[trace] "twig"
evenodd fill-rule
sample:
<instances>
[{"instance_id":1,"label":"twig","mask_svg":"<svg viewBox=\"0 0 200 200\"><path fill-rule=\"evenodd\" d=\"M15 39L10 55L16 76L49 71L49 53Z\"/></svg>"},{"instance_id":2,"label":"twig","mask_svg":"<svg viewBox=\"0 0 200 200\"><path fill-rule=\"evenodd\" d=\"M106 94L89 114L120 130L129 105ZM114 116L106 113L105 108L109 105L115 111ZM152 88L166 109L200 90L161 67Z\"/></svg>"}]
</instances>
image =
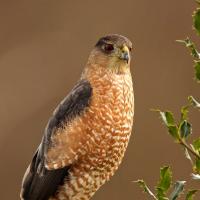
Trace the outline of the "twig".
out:
<instances>
[{"instance_id":1,"label":"twig","mask_svg":"<svg viewBox=\"0 0 200 200\"><path fill-rule=\"evenodd\" d=\"M181 140L180 139L180 144L183 146L191 153L197 158L200 159L200 155L191 148L185 141Z\"/></svg>"}]
</instances>

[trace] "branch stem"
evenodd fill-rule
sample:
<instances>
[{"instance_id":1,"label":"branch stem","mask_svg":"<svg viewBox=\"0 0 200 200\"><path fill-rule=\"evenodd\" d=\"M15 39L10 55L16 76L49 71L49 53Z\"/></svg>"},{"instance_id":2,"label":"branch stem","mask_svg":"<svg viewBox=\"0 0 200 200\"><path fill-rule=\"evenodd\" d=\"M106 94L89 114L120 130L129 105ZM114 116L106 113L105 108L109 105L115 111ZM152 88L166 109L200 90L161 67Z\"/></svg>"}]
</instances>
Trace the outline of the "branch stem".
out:
<instances>
[{"instance_id":1,"label":"branch stem","mask_svg":"<svg viewBox=\"0 0 200 200\"><path fill-rule=\"evenodd\" d=\"M200 159L200 155L191 148L186 142L181 139L180 142L181 145L185 148L194 156L199 159Z\"/></svg>"}]
</instances>

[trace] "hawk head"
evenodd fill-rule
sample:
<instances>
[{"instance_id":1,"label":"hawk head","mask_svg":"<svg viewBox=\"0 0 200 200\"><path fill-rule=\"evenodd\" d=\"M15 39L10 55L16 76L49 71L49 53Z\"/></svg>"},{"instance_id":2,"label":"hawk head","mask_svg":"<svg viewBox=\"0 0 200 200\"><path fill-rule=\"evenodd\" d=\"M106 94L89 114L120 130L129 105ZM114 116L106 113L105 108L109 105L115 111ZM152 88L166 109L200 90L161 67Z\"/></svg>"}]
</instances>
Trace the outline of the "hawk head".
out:
<instances>
[{"instance_id":1,"label":"hawk head","mask_svg":"<svg viewBox=\"0 0 200 200\"><path fill-rule=\"evenodd\" d=\"M117 73L122 73L128 71L130 67L131 53L130 53L132 49L132 45L131 41L127 38L121 35L115 34L111 34L106 36L99 39L90 55L89 59L89 63L93 64L94 65L98 65L99 67L103 67Z\"/></svg>"}]
</instances>

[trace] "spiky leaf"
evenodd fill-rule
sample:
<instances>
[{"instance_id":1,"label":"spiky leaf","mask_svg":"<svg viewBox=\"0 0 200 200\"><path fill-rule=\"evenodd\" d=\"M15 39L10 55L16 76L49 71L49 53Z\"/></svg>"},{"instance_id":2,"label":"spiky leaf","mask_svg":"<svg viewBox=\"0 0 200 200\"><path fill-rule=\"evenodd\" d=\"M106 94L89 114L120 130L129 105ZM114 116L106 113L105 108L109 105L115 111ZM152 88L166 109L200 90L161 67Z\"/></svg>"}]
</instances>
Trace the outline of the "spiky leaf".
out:
<instances>
[{"instance_id":1,"label":"spiky leaf","mask_svg":"<svg viewBox=\"0 0 200 200\"><path fill-rule=\"evenodd\" d=\"M134 181L139 184L139 186L143 189L143 193L144 192L151 196L156 200L157 200L157 199L153 193L148 187L144 181L145 180L136 180L138 181Z\"/></svg>"},{"instance_id":2,"label":"spiky leaf","mask_svg":"<svg viewBox=\"0 0 200 200\"><path fill-rule=\"evenodd\" d=\"M193 161L187 149L185 147L185 155L187 159L191 162L191 163L193 167Z\"/></svg>"},{"instance_id":3,"label":"spiky leaf","mask_svg":"<svg viewBox=\"0 0 200 200\"><path fill-rule=\"evenodd\" d=\"M198 190L190 190L187 192L186 199L184 200L193 200L194 195L195 195Z\"/></svg>"},{"instance_id":4,"label":"spiky leaf","mask_svg":"<svg viewBox=\"0 0 200 200\"><path fill-rule=\"evenodd\" d=\"M199 175L200 171L200 159L196 159L195 166L195 170Z\"/></svg>"},{"instance_id":5,"label":"spiky leaf","mask_svg":"<svg viewBox=\"0 0 200 200\"><path fill-rule=\"evenodd\" d=\"M193 96L189 96L188 99L191 105L197 108L200 108L200 104Z\"/></svg>"},{"instance_id":6,"label":"spiky leaf","mask_svg":"<svg viewBox=\"0 0 200 200\"><path fill-rule=\"evenodd\" d=\"M179 141L179 138L178 129L176 125L170 125L172 126L168 126L168 131L171 136L177 141Z\"/></svg>"},{"instance_id":7,"label":"spiky leaf","mask_svg":"<svg viewBox=\"0 0 200 200\"><path fill-rule=\"evenodd\" d=\"M199 8L194 12L193 19L193 25L198 35L200 35L200 9Z\"/></svg>"},{"instance_id":8,"label":"spiky leaf","mask_svg":"<svg viewBox=\"0 0 200 200\"><path fill-rule=\"evenodd\" d=\"M166 193L170 187L172 179L172 174L171 169L167 166L162 168L161 167L160 174L160 179L158 184L156 188L157 192L156 196L157 196L159 200L162 199L166 199L167 197L166 198Z\"/></svg>"},{"instance_id":9,"label":"spiky leaf","mask_svg":"<svg viewBox=\"0 0 200 200\"><path fill-rule=\"evenodd\" d=\"M164 112L160 111L160 114L162 119L166 126L172 125L176 124L175 123L174 117L172 112L168 111Z\"/></svg>"},{"instance_id":10,"label":"spiky leaf","mask_svg":"<svg viewBox=\"0 0 200 200\"><path fill-rule=\"evenodd\" d=\"M194 67L195 71L195 77L197 81L200 81L200 61L195 61Z\"/></svg>"},{"instance_id":11,"label":"spiky leaf","mask_svg":"<svg viewBox=\"0 0 200 200\"><path fill-rule=\"evenodd\" d=\"M200 150L200 138L199 138L195 140L194 139L192 146L193 144L194 149L199 152Z\"/></svg>"},{"instance_id":12,"label":"spiky leaf","mask_svg":"<svg viewBox=\"0 0 200 200\"><path fill-rule=\"evenodd\" d=\"M172 137L174 137L177 141L179 138L178 129L175 123L174 117L172 112L168 111L164 112L163 111L159 111L161 118L164 123L168 129L168 131Z\"/></svg>"},{"instance_id":13,"label":"spiky leaf","mask_svg":"<svg viewBox=\"0 0 200 200\"><path fill-rule=\"evenodd\" d=\"M180 125L180 129L181 137L183 138L187 138L192 132L192 127L190 123L185 120L183 121L182 121Z\"/></svg>"},{"instance_id":14,"label":"spiky leaf","mask_svg":"<svg viewBox=\"0 0 200 200\"><path fill-rule=\"evenodd\" d=\"M177 40L177 42L183 43L190 51L192 56L196 59L199 59L200 55L199 57L199 53L197 49L196 48L196 47L192 41L188 38L184 39L186 40Z\"/></svg>"},{"instance_id":15,"label":"spiky leaf","mask_svg":"<svg viewBox=\"0 0 200 200\"><path fill-rule=\"evenodd\" d=\"M181 121L186 120L188 120L188 114L189 110L187 109L190 107L186 106L183 106L181 109Z\"/></svg>"},{"instance_id":16,"label":"spiky leaf","mask_svg":"<svg viewBox=\"0 0 200 200\"><path fill-rule=\"evenodd\" d=\"M172 193L171 194L169 199L172 200L176 200L180 195L184 188L185 181L177 181L174 185L174 189Z\"/></svg>"}]
</instances>

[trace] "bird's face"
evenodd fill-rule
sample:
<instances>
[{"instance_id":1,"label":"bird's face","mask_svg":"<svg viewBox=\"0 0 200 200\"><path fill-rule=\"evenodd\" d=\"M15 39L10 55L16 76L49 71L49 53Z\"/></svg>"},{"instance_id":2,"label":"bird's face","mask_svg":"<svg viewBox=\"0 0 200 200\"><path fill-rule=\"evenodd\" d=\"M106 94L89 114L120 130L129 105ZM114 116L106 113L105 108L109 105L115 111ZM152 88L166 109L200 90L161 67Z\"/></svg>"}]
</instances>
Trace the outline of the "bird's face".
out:
<instances>
[{"instance_id":1,"label":"bird's face","mask_svg":"<svg viewBox=\"0 0 200 200\"><path fill-rule=\"evenodd\" d=\"M100 38L90 56L94 62L92 63L97 64L100 66L103 66L117 73L124 73L130 69L131 52L132 48L132 43L126 38L124 36L113 34L114 35L109 35L102 38Z\"/></svg>"}]
</instances>

